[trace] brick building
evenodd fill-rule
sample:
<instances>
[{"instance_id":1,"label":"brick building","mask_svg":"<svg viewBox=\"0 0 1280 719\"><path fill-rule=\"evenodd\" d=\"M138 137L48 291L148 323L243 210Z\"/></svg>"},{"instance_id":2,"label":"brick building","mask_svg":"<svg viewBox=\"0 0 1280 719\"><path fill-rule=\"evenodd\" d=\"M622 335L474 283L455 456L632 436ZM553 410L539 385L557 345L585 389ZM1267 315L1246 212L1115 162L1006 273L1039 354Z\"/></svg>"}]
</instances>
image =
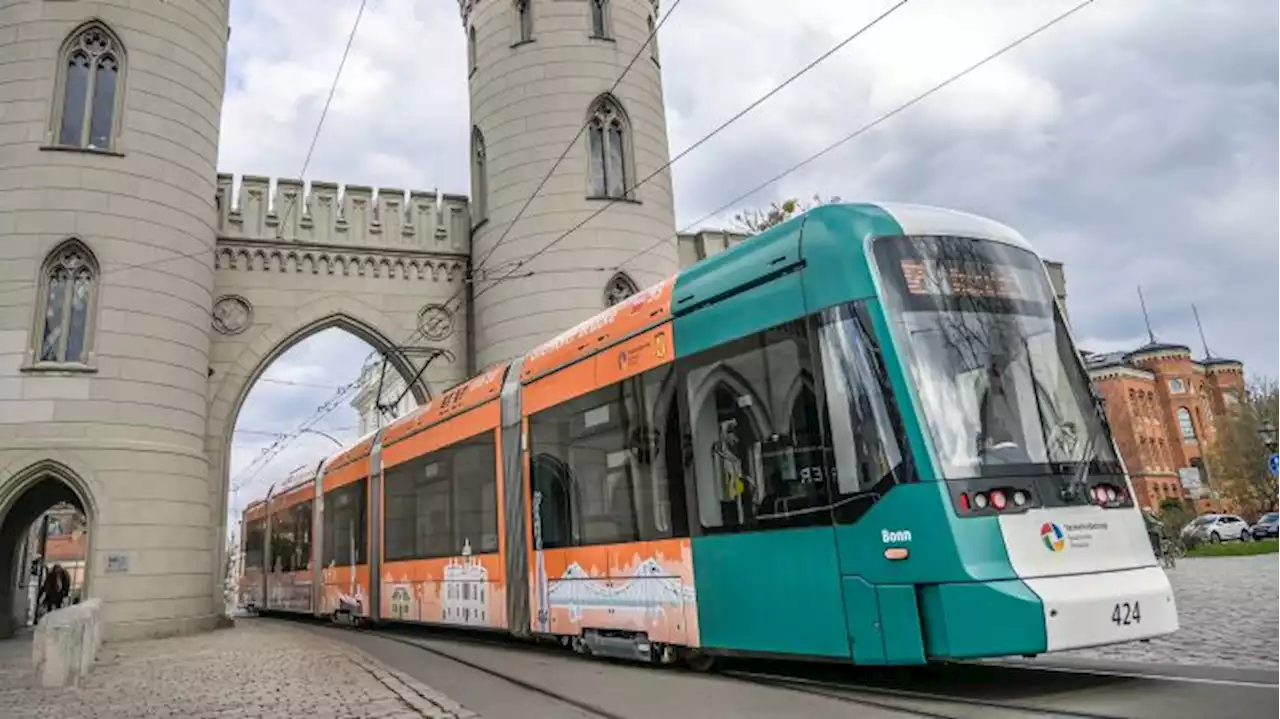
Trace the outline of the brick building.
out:
<instances>
[{"instance_id":1,"label":"brick building","mask_svg":"<svg viewBox=\"0 0 1280 719\"><path fill-rule=\"evenodd\" d=\"M1241 399L1245 388L1242 362L1208 355L1197 361L1187 346L1153 341L1134 350L1101 354L1083 353L1093 384L1106 403L1106 412L1141 507L1158 511L1164 499L1179 499L1199 513L1225 510L1213 489L1213 473L1204 458L1214 438L1215 420Z\"/></svg>"}]
</instances>

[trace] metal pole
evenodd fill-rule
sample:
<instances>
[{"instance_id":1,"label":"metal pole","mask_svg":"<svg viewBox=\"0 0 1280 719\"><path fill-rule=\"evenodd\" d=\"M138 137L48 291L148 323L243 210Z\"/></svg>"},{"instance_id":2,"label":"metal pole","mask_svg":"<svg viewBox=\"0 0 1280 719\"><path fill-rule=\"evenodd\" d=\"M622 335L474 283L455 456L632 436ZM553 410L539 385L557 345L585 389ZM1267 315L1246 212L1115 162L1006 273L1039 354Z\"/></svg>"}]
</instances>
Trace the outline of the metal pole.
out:
<instances>
[{"instance_id":1,"label":"metal pole","mask_svg":"<svg viewBox=\"0 0 1280 719\"><path fill-rule=\"evenodd\" d=\"M36 590L37 596L36 606L34 612L34 616L38 618L40 610L40 593L44 585L48 566L46 555L50 516L47 511L41 516L41 526L39 540L39 547L40 565L37 577L38 582Z\"/></svg>"}]
</instances>

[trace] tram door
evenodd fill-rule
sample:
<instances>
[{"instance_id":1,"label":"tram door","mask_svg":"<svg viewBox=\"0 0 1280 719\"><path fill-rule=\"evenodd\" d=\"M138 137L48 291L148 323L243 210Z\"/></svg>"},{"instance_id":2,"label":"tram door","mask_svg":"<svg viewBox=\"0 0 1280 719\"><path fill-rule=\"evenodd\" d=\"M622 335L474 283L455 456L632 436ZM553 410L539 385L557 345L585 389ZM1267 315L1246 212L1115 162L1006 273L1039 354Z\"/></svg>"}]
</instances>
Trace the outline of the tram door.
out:
<instances>
[{"instance_id":1,"label":"tram door","mask_svg":"<svg viewBox=\"0 0 1280 719\"><path fill-rule=\"evenodd\" d=\"M792 321L681 360L682 411L691 451L690 500L697 509L693 545L700 637L703 648L752 652L848 658L850 652L840 584L840 571L827 487L829 471L822 439L821 409L814 381L816 354L803 321Z\"/></svg>"}]
</instances>

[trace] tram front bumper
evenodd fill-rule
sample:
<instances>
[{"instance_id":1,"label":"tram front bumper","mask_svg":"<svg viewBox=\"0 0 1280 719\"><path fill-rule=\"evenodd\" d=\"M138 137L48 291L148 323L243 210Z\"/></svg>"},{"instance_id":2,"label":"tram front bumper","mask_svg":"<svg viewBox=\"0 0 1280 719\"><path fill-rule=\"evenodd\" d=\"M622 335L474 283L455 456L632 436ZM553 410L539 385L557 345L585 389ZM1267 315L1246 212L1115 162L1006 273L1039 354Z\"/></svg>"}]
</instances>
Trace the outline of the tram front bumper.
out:
<instances>
[{"instance_id":1,"label":"tram front bumper","mask_svg":"<svg viewBox=\"0 0 1280 719\"><path fill-rule=\"evenodd\" d=\"M1134 569L1089 574L1031 578L1021 580L1039 597L1043 610L1047 652L1127 642L1169 634L1179 629L1175 598L1167 577L1160 567L1143 567Z\"/></svg>"}]
</instances>

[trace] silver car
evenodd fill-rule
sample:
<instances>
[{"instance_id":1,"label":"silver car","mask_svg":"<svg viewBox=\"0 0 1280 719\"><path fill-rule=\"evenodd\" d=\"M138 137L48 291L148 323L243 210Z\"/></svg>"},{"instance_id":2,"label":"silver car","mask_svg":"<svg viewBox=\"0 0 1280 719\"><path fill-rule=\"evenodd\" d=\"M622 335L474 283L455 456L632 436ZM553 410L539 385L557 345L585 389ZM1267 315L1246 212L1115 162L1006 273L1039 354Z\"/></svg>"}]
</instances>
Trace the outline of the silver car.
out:
<instances>
[{"instance_id":1,"label":"silver car","mask_svg":"<svg viewBox=\"0 0 1280 719\"><path fill-rule=\"evenodd\" d=\"M1192 541L1217 543L1226 540L1248 541L1251 537L1250 528L1246 522L1238 516L1229 514L1207 514L1196 518L1186 525L1181 532L1181 536L1184 542Z\"/></svg>"}]
</instances>

